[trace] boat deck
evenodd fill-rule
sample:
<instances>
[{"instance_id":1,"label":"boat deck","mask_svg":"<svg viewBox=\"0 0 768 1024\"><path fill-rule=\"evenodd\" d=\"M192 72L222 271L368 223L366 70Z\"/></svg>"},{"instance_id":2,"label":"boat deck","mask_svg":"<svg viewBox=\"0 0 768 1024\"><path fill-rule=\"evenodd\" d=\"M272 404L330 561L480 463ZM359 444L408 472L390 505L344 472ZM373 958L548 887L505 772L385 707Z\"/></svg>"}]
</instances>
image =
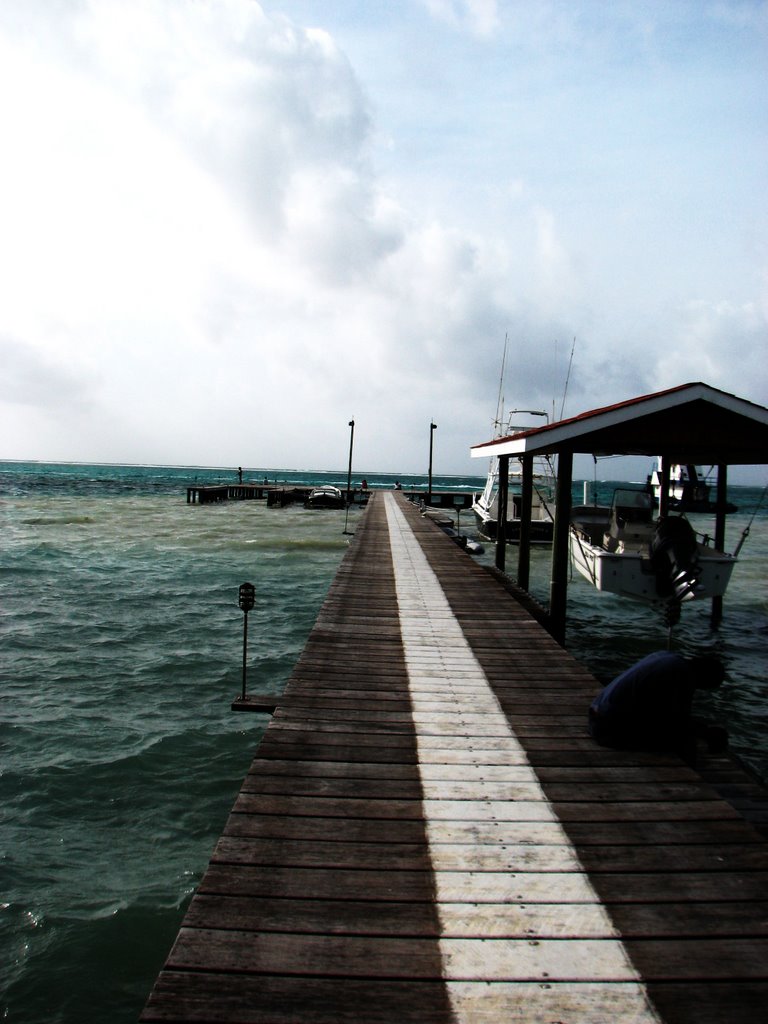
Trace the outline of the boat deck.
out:
<instances>
[{"instance_id":1,"label":"boat deck","mask_svg":"<svg viewBox=\"0 0 768 1024\"><path fill-rule=\"evenodd\" d=\"M396 493L377 493L368 506L272 720L143 1014L142 1021L419 1024L524 1022L718 1024L760 1019L768 1002L768 842L716 786L764 810L764 791L748 783L727 758L707 759L708 780L673 756L612 751L595 745L586 734L586 708L599 686L587 670L556 644L511 592Z\"/></svg>"}]
</instances>

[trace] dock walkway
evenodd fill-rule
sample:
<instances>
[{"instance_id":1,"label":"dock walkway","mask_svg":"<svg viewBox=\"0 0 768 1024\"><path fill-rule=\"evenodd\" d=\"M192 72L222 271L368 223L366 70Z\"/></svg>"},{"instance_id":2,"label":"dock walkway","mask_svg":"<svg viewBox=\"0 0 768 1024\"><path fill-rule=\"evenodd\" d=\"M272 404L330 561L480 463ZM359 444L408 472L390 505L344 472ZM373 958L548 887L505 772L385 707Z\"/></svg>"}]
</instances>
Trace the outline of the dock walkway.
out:
<instances>
[{"instance_id":1,"label":"dock walkway","mask_svg":"<svg viewBox=\"0 0 768 1024\"><path fill-rule=\"evenodd\" d=\"M257 754L141 1020L324 1024L444 1024L455 1022L734 1024L764 1018L768 997L768 842L697 772L672 756L612 751L595 745L585 733L586 709L598 686L590 673L558 645L509 592L398 494L380 493L370 502Z\"/></svg>"}]
</instances>

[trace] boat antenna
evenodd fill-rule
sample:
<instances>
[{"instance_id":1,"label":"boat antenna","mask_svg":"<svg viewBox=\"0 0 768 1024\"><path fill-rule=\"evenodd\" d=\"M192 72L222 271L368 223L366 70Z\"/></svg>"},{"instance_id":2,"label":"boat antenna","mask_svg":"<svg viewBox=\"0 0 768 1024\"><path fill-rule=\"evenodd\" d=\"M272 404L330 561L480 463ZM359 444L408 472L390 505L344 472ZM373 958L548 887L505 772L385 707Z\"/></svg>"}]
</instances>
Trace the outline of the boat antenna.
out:
<instances>
[{"instance_id":1,"label":"boat antenna","mask_svg":"<svg viewBox=\"0 0 768 1024\"><path fill-rule=\"evenodd\" d=\"M768 490L768 483L762 493L760 499L757 504L747 525L743 531L740 539L733 553L734 558L738 556L750 532L750 529L755 517L761 506Z\"/></svg>"},{"instance_id":2,"label":"boat antenna","mask_svg":"<svg viewBox=\"0 0 768 1024\"><path fill-rule=\"evenodd\" d=\"M558 339L555 337L554 344L554 358L553 377L557 377L558 351ZM552 419L553 423L557 419L556 412L556 398L553 392L552 401Z\"/></svg>"},{"instance_id":3,"label":"boat antenna","mask_svg":"<svg viewBox=\"0 0 768 1024\"><path fill-rule=\"evenodd\" d=\"M505 332L505 337L501 367L499 383L499 391L497 399L496 415L493 427L495 434L500 435L501 426L503 415L504 396L503 395L503 385L508 342L508 332Z\"/></svg>"},{"instance_id":4,"label":"boat antenna","mask_svg":"<svg viewBox=\"0 0 768 1024\"><path fill-rule=\"evenodd\" d=\"M564 411L567 393L572 367L576 341L576 337L574 336L571 349L568 367L559 417L562 421Z\"/></svg>"}]
</instances>

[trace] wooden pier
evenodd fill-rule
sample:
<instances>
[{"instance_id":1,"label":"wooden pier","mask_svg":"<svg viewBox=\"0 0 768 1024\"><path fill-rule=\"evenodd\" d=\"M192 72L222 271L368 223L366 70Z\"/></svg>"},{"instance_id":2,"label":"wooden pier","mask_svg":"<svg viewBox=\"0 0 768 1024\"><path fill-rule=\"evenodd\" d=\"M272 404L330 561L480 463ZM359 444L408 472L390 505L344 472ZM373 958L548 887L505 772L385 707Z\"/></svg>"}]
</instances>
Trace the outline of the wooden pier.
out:
<instances>
[{"instance_id":1,"label":"wooden pier","mask_svg":"<svg viewBox=\"0 0 768 1024\"><path fill-rule=\"evenodd\" d=\"M143 1014L142 1021L333 1024L445 1024L449 1022L737 1024L763 1018L768 1000L768 841L735 805L759 819L766 809L765 794L724 757L708 758L697 772L670 755L618 752L596 746L586 733L586 709L598 687L594 678L550 637L502 582L474 562L399 494L378 493L365 511L300 659L257 750L255 759Z\"/></svg>"},{"instance_id":2,"label":"wooden pier","mask_svg":"<svg viewBox=\"0 0 768 1024\"><path fill-rule=\"evenodd\" d=\"M186 504L210 504L233 500L266 499L268 505L281 507L304 502L315 485L308 483L251 483L191 485L186 488ZM456 513L471 508L474 495L465 491L438 491L410 490L403 492L409 500L417 504L425 503L437 508ZM356 487L347 488L339 485L343 495L348 502L362 505L366 504L373 491Z\"/></svg>"},{"instance_id":3,"label":"wooden pier","mask_svg":"<svg viewBox=\"0 0 768 1024\"><path fill-rule=\"evenodd\" d=\"M186 488L187 504L208 504L231 500L247 500L264 499L272 488L265 484L243 483L225 484L191 485Z\"/></svg>"}]
</instances>

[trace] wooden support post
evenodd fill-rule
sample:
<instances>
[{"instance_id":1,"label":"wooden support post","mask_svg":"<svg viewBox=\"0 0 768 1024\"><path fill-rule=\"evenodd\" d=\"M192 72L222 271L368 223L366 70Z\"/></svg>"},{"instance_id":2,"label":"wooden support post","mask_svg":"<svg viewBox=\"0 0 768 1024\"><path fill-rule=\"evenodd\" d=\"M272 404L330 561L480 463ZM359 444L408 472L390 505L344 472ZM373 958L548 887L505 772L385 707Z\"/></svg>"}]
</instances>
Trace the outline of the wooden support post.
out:
<instances>
[{"instance_id":1,"label":"wooden support post","mask_svg":"<svg viewBox=\"0 0 768 1024\"><path fill-rule=\"evenodd\" d=\"M659 474L660 478L659 503L659 518L667 516L669 512L670 474L670 461L668 455L660 456Z\"/></svg>"},{"instance_id":2,"label":"wooden support post","mask_svg":"<svg viewBox=\"0 0 768 1024\"><path fill-rule=\"evenodd\" d=\"M506 542L508 499L509 471L509 456L500 456L498 468L496 556L495 563L497 568L504 573L506 564Z\"/></svg>"},{"instance_id":3,"label":"wooden support post","mask_svg":"<svg viewBox=\"0 0 768 1024\"><path fill-rule=\"evenodd\" d=\"M531 517L533 493L533 456L527 454L521 458L522 474L520 524L517 583L524 590L529 590L530 572L531 530Z\"/></svg>"},{"instance_id":4,"label":"wooden support post","mask_svg":"<svg viewBox=\"0 0 768 1024\"><path fill-rule=\"evenodd\" d=\"M560 452L558 459L555 518L552 552L552 563L550 589L549 630L554 639L563 646L565 641L566 625L567 586L569 555L569 542L573 456L571 452Z\"/></svg>"},{"instance_id":5,"label":"wooden support post","mask_svg":"<svg viewBox=\"0 0 768 1024\"><path fill-rule=\"evenodd\" d=\"M727 465L720 463L717 467L717 480L714 547L721 551L725 551L726 510L727 500ZM716 596L712 598L711 615L711 626L716 629L721 623L723 615L723 596Z\"/></svg>"}]
</instances>

